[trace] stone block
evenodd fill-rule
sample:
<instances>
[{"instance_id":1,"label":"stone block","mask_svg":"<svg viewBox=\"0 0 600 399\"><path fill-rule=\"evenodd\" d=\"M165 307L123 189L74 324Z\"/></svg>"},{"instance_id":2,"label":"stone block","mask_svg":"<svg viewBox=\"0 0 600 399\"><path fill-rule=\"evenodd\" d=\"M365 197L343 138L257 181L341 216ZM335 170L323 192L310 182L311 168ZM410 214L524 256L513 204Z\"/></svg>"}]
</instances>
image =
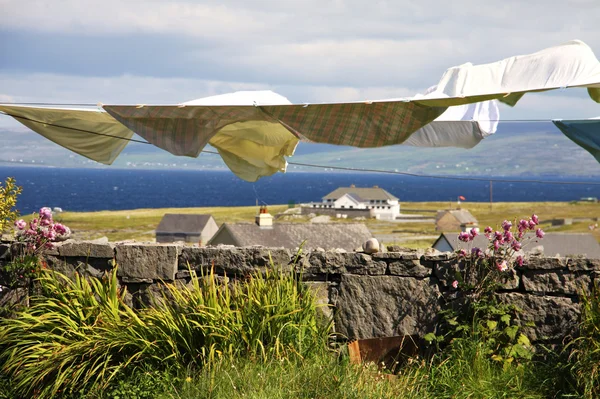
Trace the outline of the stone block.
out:
<instances>
[{"instance_id":1,"label":"stone block","mask_svg":"<svg viewBox=\"0 0 600 399\"><path fill-rule=\"evenodd\" d=\"M565 269L567 266L567 259L560 257L544 257L532 256L525 259L524 269L535 270L556 270Z\"/></svg>"},{"instance_id":2,"label":"stone block","mask_svg":"<svg viewBox=\"0 0 600 399\"><path fill-rule=\"evenodd\" d=\"M110 259L114 258L114 247L110 244L102 244L86 242L67 242L57 247L60 256L73 257L100 258L105 258Z\"/></svg>"},{"instance_id":3,"label":"stone block","mask_svg":"<svg viewBox=\"0 0 600 399\"><path fill-rule=\"evenodd\" d=\"M529 294L512 293L498 294L503 302L515 305L522 310L520 315L519 323L523 326L523 332L533 341L546 341L561 340L566 337L572 335L576 332L580 315L580 305L574 302L571 298L544 296L538 296Z\"/></svg>"},{"instance_id":4,"label":"stone block","mask_svg":"<svg viewBox=\"0 0 600 399\"><path fill-rule=\"evenodd\" d=\"M11 259L11 248L10 244L0 244L0 260L4 260L7 261Z\"/></svg>"},{"instance_id":5,"label":"stone block","mask_svg":"<svg viewBox=\"0 0 600 399\"><path fill-rule=\"evenodd\" d=\"M567 266L568 270L575 271L586 271L591 270L596 271L600 271L600 259L596 259L574 258L569 258L567 262Z\"/></svg>"},{"instance_id":6,"label":"stone block","mask_svg":"<svg viewBox=\"0 0 600 399\"><path fill-rule=\"evenodd\" d=\"M406 260L402 259L389 263L389 274L394 275L400 276L419 277L426 277L431 275L432 269L422 266L419 260Z\"/></svg>"},{"instance_id":7,"label":"stone block","mask_svg":"<svg viewBox=\"0 0 600 399\"><path fill-rule=\"evenodd\" d=\"M570 272L562 270L549 271L541 270L529 270L524 272L522 278L525 291L535 293L542 293L578 295L583 290L589 292L592 281L591 275L580 272Z\"/></svg>"},{"instance_id":8,"label":"stone block","mask_svg":"<svg viewBox=\"0 0 600 399\"><path fill-rule=\"evenodd\" d=\"M303 261L304 272L314 275L346 274L344 273L367 275L382 275L386 273L387 265L384 261L375 261L371 255L360 253L339 253L327 251L328 252L313 252Z\"/></svg>"},{"instance_id":9,"label":"stone block","mask_svg":"<svg viewBox=\"0 0 600 399\"><path fill-rule=\"evenodd\" d=\"M28 303L28 292L29 292L27 288L15 288L11 289L5 288L0 291L0 316L2 316L2 310L5 309L9 311L15 309L15 307L26 306Z\"/></svg>"},{"instance_id":10,"label":"stone block","mask_svg":"<svg viewBox=\"0 0 600 399\"><path fill-rule=\"evenodd\" d=\"M157 245L147 244L145 245L120 245L116 247L116 260L118 267L118 276L127 278L157 280L170 281L174 280L177 270L178 258L177 254L178 250L177 246L173 245Z\"/></svg>"},{"instance_id":11,"label":"stone block","mask_svg":"<svg viewBox=\"0 0 600 399\"><path fill-rule=\"evenodd\" d=\"M308 287L315 297L316 302L318 307L317 311L327 320L331 320L333 316L333 311L332 306L330 302L329 296L329 292L332 284L327 282L305 282L304 284Z\"/></svg>"},{"instance_id":12,"label":"stone block","mask_svg":"<svg viewBox=\"0 0 600 399\"><path fill-rule=\"evenodd\" d=\"M436 315L440 309L439 300L440 294L436 285L430 283L429 279L423 279L389 276L370 276L342 275L339 287L339 293L335 317L336 331L351 340L402 335L422 335L430 331L433 327Z\"/></svg>"},{"instance_id":13,"label":"stone block","mask_svg":"<svg viewBox=\"0 0 600 399\"><path fill-rule=\"evenodd\" d=\"M209 270L214 264L215 270L218 274L243 275L255 271L271 267L271 258L274 265L284 271L291 271L291 257L289 250L281 248L273 249L260 247L240 248L233 247L231 248L204 248L184 247L179 260L179 270L186 270L188 265L194 269L200 269Z\"/></svg>"},{"instance_id":14,"label":"stone block","mask_svg":"<svg viewBox=\"0 0 600 399\"><path fill-rule=\"evenodd\" d=\"M511 268L505 272L501 274L500 279L500 289L507 290L518 290L520 283L520 278L519 274L517 270Z\"/></svg>"}]
</instances>

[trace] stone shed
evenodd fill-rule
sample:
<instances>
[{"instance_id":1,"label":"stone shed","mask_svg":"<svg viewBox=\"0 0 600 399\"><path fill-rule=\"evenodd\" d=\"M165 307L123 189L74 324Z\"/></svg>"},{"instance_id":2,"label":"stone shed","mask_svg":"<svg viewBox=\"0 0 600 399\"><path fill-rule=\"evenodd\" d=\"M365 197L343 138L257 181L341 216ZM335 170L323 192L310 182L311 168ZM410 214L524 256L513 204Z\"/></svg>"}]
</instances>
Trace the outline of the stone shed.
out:
<instances>
[{"instance_id":1,"label":"stone shed","mask_svg":"<svg viewBox=\"0 0 600 399\"><path fill-rule=\"evenodd\" d=\"M203 214L165 214L158 226L156 230L156 242L161 243L183 242L204 245L209 241L218 230L218 226L211 215Z\"/></svg>"}]
</instances>

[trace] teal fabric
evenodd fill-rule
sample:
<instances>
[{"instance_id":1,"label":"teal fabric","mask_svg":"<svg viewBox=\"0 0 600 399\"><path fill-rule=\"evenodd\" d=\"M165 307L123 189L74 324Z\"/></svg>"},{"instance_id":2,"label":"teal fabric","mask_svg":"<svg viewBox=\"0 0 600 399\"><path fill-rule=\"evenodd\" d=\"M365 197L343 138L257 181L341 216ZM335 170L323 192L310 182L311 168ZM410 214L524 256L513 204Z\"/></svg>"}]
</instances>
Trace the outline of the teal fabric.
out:
<instances>
[{"instance_id":1,"label":"teal fabric","mask_svg":"<svg viewBox=\"0 0 600 399\"><path fill-rule=\"evenodd\" d=\"M600 162L600 119L587 119L585 120L553 120L553 122L568 138L586 150L595 157L598 162Z\"/></svg>"}]
</instances>

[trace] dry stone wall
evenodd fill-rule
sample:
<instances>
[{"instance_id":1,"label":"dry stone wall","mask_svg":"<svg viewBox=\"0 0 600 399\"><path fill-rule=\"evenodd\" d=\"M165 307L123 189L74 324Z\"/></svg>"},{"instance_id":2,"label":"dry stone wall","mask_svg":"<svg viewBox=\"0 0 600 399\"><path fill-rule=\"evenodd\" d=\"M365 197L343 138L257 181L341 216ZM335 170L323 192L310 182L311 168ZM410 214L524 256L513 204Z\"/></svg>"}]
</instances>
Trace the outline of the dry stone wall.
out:
<instances>
[{"instance_id":1,"label":"dry stone wall","mask_svg":"<svg viewBox=\"0 0 600 399\"><path fill-rule=\"evenodd\" d=\"M371 254L323 251L317 251L298 255L282 248L186 247L169 244L65 242L46 254L46 261L49 267L72 276L75 271L97 277L117 264L120 283L128 288L130 295L127 300L136 307L150 302L159 293L162 282L188 282L190 277L189 269L206 271L212 268L217 274L235 278L271 267L271 262L285 270L302 272L303 280L314 290L326 316L333 318L336 331L350 339L356 339L400 335L422 335L433 330L438 310L455 295L450 286L458 264L454 255L449 253L423 254L414 251L389 248L398 251ZM503 300L516 304L523 310L522 322L529 325L527 332L533 341L559 341L575 332L580 314L579 293L583 289L590 289L593 283L600 278L600 260L530 257L524 266L508 276L499 295ZM0 304L22 297L23 292L4 289L0 294ZM7 263L11 257L11 243L0 243L0 263Z\"/></svg>"}]
</instances>

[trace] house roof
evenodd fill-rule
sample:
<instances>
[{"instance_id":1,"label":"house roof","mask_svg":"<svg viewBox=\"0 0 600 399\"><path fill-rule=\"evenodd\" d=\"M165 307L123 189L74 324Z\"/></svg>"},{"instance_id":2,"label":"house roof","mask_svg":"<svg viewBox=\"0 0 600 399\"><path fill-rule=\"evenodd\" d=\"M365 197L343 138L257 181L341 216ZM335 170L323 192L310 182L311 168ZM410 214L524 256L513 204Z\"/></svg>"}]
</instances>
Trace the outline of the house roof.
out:
<instances>
[{"instance_id":1,"label":"house roof","mask_svg":"<svg viewBox=\"0 0 600 399\"><path fill-rule=\"evenodd\" d=\"M364 224L356 223L334 223L320 224L298 223L276 223L270 228L261 228L253 223L238 223L232 224L224 223L219 230L208 243L208 245L219 245L219 237L223 232L228 232L237 246L248 246L259 245L269 247L297 248L306 240L304 248L309 249L319 248L330 249L341 248L351 251L360 246L373 235Z\"/></svg>"},{"instance_id":2,"label":"house roof","mask_svg":"<svg viewBox=\"0 0 600 399\"><path fill-rule=\"evenodd\" d=\"M436 217L436 223L442 217L446 214L450 214L461 224L477 224L478 222L476 218L466 209L456 209L454 210L449 210L439 211Z\"/></svg>"},{"instance_id":3,"label":"house roof","mask_svg":"<svg viewBox=\"0 0 600 399\"><path fill-rule=\"evenodd\" d=\"M197 234L201 233L208 223L212 216L207 214L165 214L156 229L156 233L176 233Z\"/></svg>"},{"instance_id":4,"label":"house roof","mask_svg":"<svg viewBox=\"0 0 600 399\"><path fill-rule=\"evenodd\" d=\"M527 233L523 241L523 250L526 252L539 249L547 256L565 256L578 255L585 256L591 259L600 259L600 245L592 234L584 233L546 233L543 239L537 239L533 233ZM485 236L481 234L476 237L472 242L466 243L458 240L458 233L442 233L433 246L435 246L441 239L445 239L454 250L465 248L467 249L475 247L486 248L489 242Z\"/></svg>"},{"instance_id":5,"label":"house roof","mask_svg":"<svg viewBox=\"0 0 600 399\"><path fill-rule=\"evenodd\" d=\"M369 188L351 187L340 187L323 197L324 200L330 199L335 200L341 197L346 194L351 194L354 198L358 198L362 201L379 200L397 200L399 199L382 188L376 187Z\"/></svg>"}]
</instances>

